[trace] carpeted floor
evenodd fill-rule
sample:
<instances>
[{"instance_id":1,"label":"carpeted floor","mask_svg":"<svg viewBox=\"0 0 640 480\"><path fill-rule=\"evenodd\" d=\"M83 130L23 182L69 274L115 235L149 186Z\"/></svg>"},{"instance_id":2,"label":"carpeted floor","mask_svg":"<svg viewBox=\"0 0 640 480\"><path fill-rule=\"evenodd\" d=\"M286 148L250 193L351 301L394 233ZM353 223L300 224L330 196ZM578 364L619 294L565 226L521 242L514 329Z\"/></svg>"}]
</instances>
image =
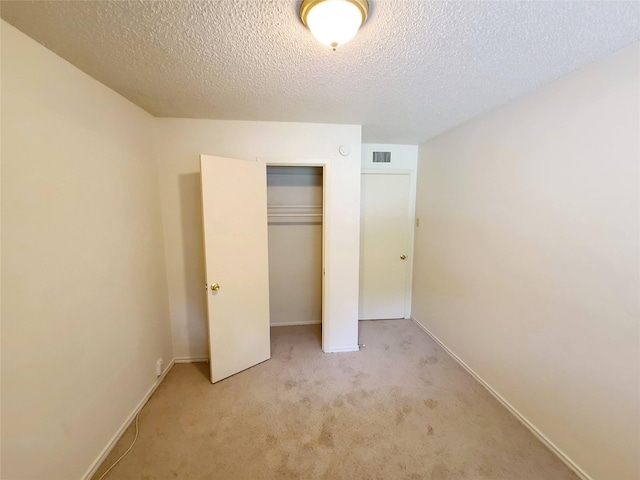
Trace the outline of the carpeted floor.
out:
<instances>
[{"instance_id":1,"label":"carpeted floor","mask_svg":"<svg viewBox=\"0 0 640 480\"><path fill-rule=\"evenodd\" d=\"M360 341L367 346L357 353L323 354L320 348L320 329L316 326L272 328L272 359L214 385L208 381L208 364L176 364L140 414L138 441L130 453L104 478L109 479L216 479L223 480L264 479L457 479L554 480L578 478L450 357L410 320L360 322ZM135 430L131 426L93 478L99 476L130 445Z\"/></svg>"}]
</instances>

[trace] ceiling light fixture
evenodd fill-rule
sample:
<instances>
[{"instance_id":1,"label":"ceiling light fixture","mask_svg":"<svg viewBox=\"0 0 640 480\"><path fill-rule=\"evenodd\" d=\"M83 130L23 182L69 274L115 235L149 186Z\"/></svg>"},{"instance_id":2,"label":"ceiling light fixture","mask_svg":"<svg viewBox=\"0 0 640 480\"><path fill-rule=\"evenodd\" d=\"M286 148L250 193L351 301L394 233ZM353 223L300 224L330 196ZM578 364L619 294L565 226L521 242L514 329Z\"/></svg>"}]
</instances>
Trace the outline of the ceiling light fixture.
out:
<instances>
[{"instance_id":1,"label":"ceiling light fixture","mask_svg":"<svg viewBox=\"0 0 640 480\"><path fill-rule=\"evenodd\" d=\"M331 46L334 51L337 47L346 43L354 37L361 26L366 21L369 7L367 0L302 0L300 12L301 21L306 25L317 40L324 44Z\"/></svg>"}]
</instances>

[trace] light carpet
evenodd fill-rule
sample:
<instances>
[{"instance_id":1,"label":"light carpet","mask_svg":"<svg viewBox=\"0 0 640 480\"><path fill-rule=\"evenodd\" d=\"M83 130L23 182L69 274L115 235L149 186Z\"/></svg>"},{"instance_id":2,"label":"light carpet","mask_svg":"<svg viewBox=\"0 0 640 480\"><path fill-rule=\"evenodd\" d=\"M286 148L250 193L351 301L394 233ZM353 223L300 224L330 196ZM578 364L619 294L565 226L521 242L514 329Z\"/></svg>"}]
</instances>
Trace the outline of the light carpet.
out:
<instances>
[{"instance_id":1,"label":"light carpet","mask_svg":"<svg viewBox=\"0 0 640 480\"><path fill-rule=\"evenodd\" d=\"M213 385L208 381L208 363L175 365L139 415L139 439L130 453L104 478L109 479L218 479L223 480L270 479L402 479L575 480L579 478L420 329L410 320L360 322L360 342L367 345L360 352L325 354L320 349L320 326L281 327L271 329L272 359ZM96 473L94 480L130 445L135 430L131 426Z\"/></svg>"}]
</instances>

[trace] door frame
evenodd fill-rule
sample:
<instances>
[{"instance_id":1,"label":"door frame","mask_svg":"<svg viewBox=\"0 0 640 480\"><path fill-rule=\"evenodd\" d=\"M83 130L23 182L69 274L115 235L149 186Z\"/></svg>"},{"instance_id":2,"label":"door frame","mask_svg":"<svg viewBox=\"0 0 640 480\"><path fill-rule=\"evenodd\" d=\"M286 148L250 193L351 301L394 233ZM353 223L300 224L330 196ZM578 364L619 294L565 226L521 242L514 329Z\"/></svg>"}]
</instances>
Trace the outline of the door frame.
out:
<instances>
[{"instance_id":1,"label":"door frame","mask_svg":"<svg viewBox=\"0 0 640 480\"><path fill-rule=\"evenodd\" d=\"M331 224L331 218L328 214L329 196L328 181L330 169L330 159L306 159L279 157L258 157L257 160L265 163L267 167L272 166L295 167L318 167L322 168L322 242L322 255L321 266L322 270L321 295L321 345L322 351L325 351L325 340L328 336L328 332L330 328L330 321L327 321L325 314L327 310L326 306L328 303L326 284L326 280L329 275L326 268L329 251L326 240L328 231Z\"/></svg>"},{"instance_id":2,"label":"door frame","mask_svg":"<svg viewBox=\"0 0 640 480\"><path fill-rule=\"evenodd\" d=\"M363 168L361 171L361 177L364 175L409 175L410 186L409 197L409 210L408 214L409 238L408 253L410 261L407 269L405 281L406 286L404 310L404 319L411 318L412 285L414 258L414 240L416 220L415 214L416 206L416 171L411 169L379 169Z\"/></svg>"}]
</instances>

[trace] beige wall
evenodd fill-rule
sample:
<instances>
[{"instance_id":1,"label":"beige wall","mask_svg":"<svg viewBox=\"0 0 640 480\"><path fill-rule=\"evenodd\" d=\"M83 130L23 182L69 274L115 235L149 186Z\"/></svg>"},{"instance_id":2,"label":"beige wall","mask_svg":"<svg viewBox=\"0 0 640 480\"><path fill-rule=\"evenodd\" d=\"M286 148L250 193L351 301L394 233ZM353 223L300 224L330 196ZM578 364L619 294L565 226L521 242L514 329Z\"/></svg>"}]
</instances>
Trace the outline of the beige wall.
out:
<instances>
[{"instance_id":1,"label":"beige wall","mask_svg":"<svg viewBox=\"0 0 640 480\"><path fill-rule=\"evenodd\" d=\"M639 477L640 379L639 334L639 162L640 152L639 43L554 82L527 97L455 129L420 146L417 213L422 222L416 231L413 301L413 315L592 478L600 480L626 480Z\"/></svg>"},{"instance_id":2,"label":"beige wall","mask_svg":"<svg viewBox=\"0 0 640 480\"><path fill-rule=\"evenodd\" d=\"M153 155L153 118L3 21L1 25L2 57L1 97L2 159L2 479L81 479L156 380L155 360L163 356L167 365L172 355L157 173Z\"/></svg>"},{"instance_id":3,"label":"beige wall","mask_svg":"<svg viewBox=\"0 0 640 480\"><path fill-rule=\"evenodd\" d=\"M175 119L158 119L156 144L160 168L162 201L174 349L175 357L208 357L206 307L199 155L206 154L249 160L261 157L295 162L301 159L328 159L328 170L325 189L327 213L332 219L325 227L326 307L323 327L325 331L325 351L357 350L359 231L361 126L265 122ZM339 154L338 147L343 144L351 146L351 155L344 157Z\"/></svg>"}]
</instances>

